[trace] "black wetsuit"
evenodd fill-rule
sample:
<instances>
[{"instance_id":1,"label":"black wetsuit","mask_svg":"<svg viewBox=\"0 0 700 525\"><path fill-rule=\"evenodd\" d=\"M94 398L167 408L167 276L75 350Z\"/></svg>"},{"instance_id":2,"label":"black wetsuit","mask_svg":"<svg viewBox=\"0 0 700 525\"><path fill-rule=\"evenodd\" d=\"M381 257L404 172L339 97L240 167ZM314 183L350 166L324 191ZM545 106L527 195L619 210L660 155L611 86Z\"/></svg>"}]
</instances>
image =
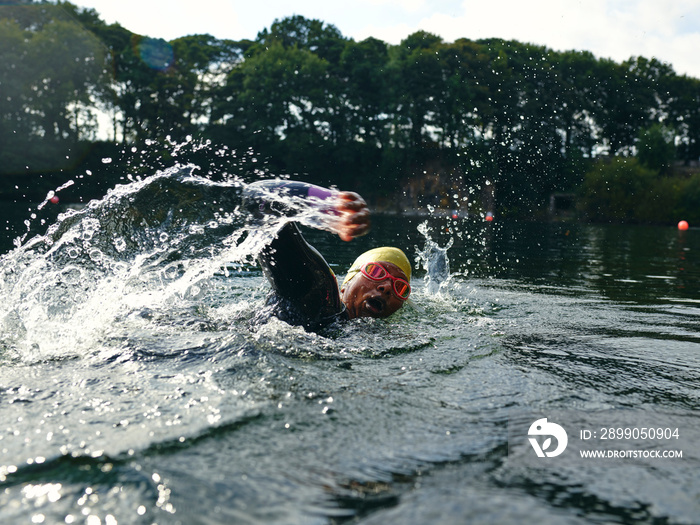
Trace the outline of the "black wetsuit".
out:
<instances>
[{"instance_id":1,"label":"black wetsuit","mask_svg":"<svg viewBox=\"0 0 700 525\"><path fill-rule=\"evenodd\" d=\"M271 284L273 289L267 301L265 309L256 315L256 322L261 322L273 315L290 324L301 326L314 332L348 316L345 307L341 300L336 276L321 254L305 240L296 223L290 222L282 227L270 244L265 247L258 256L258 260L266 277ZM324 189L300 182L262 181L248 186L244 191L244 202L253 220L259 220L265 214L292 216L294 211L278 200L269 197L273 194L296 197L323 197Z\"/></svg>"}]
</instances>

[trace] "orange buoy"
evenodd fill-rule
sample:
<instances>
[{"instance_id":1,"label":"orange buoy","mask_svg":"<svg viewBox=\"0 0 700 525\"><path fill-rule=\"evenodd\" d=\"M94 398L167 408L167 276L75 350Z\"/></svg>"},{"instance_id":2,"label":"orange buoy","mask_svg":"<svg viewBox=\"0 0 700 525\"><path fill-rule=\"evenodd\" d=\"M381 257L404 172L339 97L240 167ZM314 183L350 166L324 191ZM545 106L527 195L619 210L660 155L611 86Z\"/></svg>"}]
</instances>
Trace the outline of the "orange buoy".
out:
<instances>
[{"instance_id":1,"label":"orange buoy","mask_svg":"<svg viewBox=\"0 0 700 525\"><path fill-rule=\"evenodd\" d=\"M688 230L689 226L688 222L684 220L681 220L678 224L678 229L682 231Z\"/></svg>"}]
</instances>

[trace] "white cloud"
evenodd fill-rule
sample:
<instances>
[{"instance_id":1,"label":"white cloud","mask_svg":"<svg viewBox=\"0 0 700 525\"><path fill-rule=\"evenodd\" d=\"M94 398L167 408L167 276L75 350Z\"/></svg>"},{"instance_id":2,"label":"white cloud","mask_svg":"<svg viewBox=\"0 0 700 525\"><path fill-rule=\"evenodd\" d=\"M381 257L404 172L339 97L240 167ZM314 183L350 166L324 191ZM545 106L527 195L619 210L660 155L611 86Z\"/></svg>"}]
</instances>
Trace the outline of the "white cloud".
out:
<instances>
[{"instance_id":1,"label":"white cloud","mask_svg":"<svg viewBox=\"0 0 700 525\"><path fill-rule=\"evenodd\" d=\"M98 12L102 19L109 23L118 22L127 29L135 33L162 38L169 40L190 34L209 33L220 38L231 38L240 27L240 9L236 8L233 2L226 0L199 0L195 2L184 0L171 0L167 2L139 0L120 0L116 2L112 0L76 0L77 5L92 7Z\"/></svg>"},{"instance_id":2,"label":"white cloud","mask_svg":"<svg viewBox=\"0 0 700 525\"><path fill-rule=\"evenodd\" d=\"M361 0L359 3L369 4L371 6L392 7L395 9L404 10L410 12L417 12L426 6L426 0Z\"/></svg>"}]
</instances>

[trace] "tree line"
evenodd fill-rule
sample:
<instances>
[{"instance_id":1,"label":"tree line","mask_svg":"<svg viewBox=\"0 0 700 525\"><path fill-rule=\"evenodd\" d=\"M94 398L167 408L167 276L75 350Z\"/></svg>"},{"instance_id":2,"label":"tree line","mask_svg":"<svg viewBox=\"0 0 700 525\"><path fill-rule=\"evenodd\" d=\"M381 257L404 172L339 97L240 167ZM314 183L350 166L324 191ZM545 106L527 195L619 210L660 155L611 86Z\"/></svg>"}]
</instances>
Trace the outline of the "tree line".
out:
<instances>
[{"instance_id":1,"label":"tree line","mask_svg":"<svg viewBox=\"0 0 700 525\"><path fill-rule=\"evenodd\" d=\"M15 187L42 187L40 176L52 173L68 176L87 171L106 181L124 174L119 152L146 144L175 144L193 137L243 152L255 151L270 173L299 175L310 181L356 189L379 201L409 199L415 205L435 203L454 208L477 202L485 188L492 188L499 211L526 215L544 210L550 193L580 190L598 158L635 158L659 177L668 177L677 163L692 166L700 157L700 80L675 73L672 66L653 58L635 57L620 63L582 51L556 51L542 46L499 39L458 39L452 43L420 30L394 46L373 37L356 42L328 23L298 16L277 20L251 40L218 39L208 35L192 35L168 41L135 34L117 24L106 24L93 9L81 9L68 2L15 0L0 6L0 191L8 195ZM150 147L153 163L169 154L165 149ZM117 159L110 165L100 162L106 157Z\"/></svg>"}]
</instances>

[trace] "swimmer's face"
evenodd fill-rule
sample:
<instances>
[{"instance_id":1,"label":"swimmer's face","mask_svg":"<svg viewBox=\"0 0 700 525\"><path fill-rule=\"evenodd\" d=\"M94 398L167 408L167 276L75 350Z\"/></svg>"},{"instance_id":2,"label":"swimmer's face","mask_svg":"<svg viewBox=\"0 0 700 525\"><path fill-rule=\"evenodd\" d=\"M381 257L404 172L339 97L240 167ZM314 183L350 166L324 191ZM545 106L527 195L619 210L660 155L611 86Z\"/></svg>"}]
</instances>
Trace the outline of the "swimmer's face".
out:
<instances>
[{"instance_id":1,"label":"swimmer's face","mask_svg":"<svg viewBox=\"0 0 700 525\"><path fill-rule=\"evenodd\" d=\"M384 318L389 316L401 308L405 301L399 298L393 290L392 280L388 277L382 281L374 281L359 272L341 288L342 300L346 307L350 318L367 317ZM392 263L382 262L382 266L393 276L408 281L405 273Z\"/></svg>"}]
</instances>

